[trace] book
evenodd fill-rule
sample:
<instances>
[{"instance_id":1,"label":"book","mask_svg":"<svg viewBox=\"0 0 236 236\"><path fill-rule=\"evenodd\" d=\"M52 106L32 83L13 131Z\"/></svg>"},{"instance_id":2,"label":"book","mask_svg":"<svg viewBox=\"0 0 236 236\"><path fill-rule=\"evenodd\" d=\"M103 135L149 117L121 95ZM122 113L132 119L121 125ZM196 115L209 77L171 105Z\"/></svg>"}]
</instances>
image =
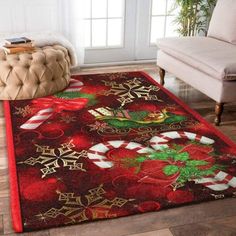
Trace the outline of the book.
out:
<instances>
[{"instance_id":1,"label":"book","mask_svg":"<svg viewBox=\"0 0 236 236\"><path fill-rule=\"evenodd\" d=\"M2 46L4 47L2 47L6 54L12 54L26 52L30 52L35 50L35 47L21 47L9 48Z\"/></svg>"},{"instance_id":2,"label":"book","mask_svg":"<svg viewBox=\"0 0 236 236\"><path fill-rule=\"evenodd\" d=\"M4 47L8 48L12 48L21 47L28 48L33 47L33 42L29 42L31 43L27 43L13 44L5 44Z\"/></svg>"},{"instance_id":3,"label":"book","mask_svg":"<svg viewBox=\"0 0 236 236\"><path fill-rule=\"evenodd\" d=\"M15 38L5 39L6 44L11 44L9 45L13 44L16 44L29 43L33 40L30 39L25 37L18 37L20 38Z\"/></svg>"}]
</instances>

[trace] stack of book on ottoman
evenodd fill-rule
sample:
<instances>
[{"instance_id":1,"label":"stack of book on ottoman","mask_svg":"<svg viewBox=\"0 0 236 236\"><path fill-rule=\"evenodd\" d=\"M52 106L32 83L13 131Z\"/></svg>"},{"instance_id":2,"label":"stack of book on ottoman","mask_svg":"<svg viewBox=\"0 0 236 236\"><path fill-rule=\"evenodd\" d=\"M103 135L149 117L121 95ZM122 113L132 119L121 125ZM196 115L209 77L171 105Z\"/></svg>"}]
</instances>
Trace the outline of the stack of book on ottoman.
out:
<instances>
[{"instance_id":1,"label":"stack of book on ottoman","mask_svg":"<svg viewBox=\"0 0 236 236\"><path fill-rule=\"evenodd\" d=\"M2 47L6 54L12 54L26 52L31 52L35 50L35 48L31 39L24 37L18 37L20 38L15 38L7 39L6 38L5 43Z\"/></svg>"}]
</instances>

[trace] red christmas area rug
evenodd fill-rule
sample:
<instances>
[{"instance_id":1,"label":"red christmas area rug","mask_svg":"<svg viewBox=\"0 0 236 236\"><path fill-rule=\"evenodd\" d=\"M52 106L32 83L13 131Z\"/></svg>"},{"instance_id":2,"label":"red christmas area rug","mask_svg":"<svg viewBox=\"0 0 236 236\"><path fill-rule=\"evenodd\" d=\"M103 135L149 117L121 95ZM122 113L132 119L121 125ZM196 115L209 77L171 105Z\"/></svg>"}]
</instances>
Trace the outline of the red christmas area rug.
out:
<instances>
[{"instance_id":1,"label":"red christmas area rug","mask_svg":"<svg viewBox=\"0 0 236 236\"><path fill-rule=\"evenodd\" d=\"M180 205L236 196L236 145L209 124L195 112L143 72L122 73L74 76L69 87L65 90L52 96L30 100L5 102L5 114L6 118L9 161L12 215L14 228L18 232L36 230L79 223L93 220L113 218L152 211L156 211Z\"/></svg>"}]
</instances>

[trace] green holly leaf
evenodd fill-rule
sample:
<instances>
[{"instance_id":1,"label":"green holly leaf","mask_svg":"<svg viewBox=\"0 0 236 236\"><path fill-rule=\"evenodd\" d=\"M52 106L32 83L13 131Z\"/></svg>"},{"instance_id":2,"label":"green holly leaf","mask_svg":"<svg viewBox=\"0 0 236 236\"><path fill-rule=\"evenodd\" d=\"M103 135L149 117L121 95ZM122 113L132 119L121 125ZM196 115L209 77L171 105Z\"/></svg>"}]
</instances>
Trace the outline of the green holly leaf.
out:
<instances>
[{"instance_id":1,"label":"green holly leaf","mask_svg":"<svg viewBox=\"0 0 236 236\"><path fill-rule=\"evenodd\" d=\"M200 160L190 160L186 162L186 165L189 166L200 166L210 164L206 161Z\"/></svg>"},{"instance_id":2,"label":"green holly leaf","mask_svg":"<svg viewBox=\"0 0 236 236\"><path fill-rule=\"evenodd\" d=\"M177 166L173 165L167 165L169 166L165 166L163 170L164 173L168 176L172 175L178 172L179 170L179 168Z\"/></svg>"},{"instance_id":3,"label":"green holly leaf","mask_svg":"<svg viewBox=\"0 0 236 236\"><path fill-rule=\"evenodd\" d=\"M224 166L220 165L215 165L206 170L202 170L197 167L199 165L205 165L209 163L204 161L198 160L192 160L186 162L186 166L179 169L180 173L180 174L177 180L177 183L185 184L188 181L193 180L191 179L202 178L210 175L214 175L215 171L224 169Z\"/></svg>"},{"instance_id":4,"label":"green holly leaf","mask_svg":"<svg viewBox=\"0 0 236 236\"><path fill-rule=\"evenodd\" d=\"M216 170L210 169L206 170L204 170L200 171L199 176L197 177L202 177L210 175L214 175L215 171Z\"/></svg>"},{"instance_id":5,"label":"green holly leaf","mask_svg":"<svg viewBox=\"0 0 236 236\"><path fill-rule=\"evenodd\" d=\"M167 148L163 148L160 152L155 152L149 155L149 158L153 160L166 160L170 158L174 159L173 158L173 155L174 157L177 153L176 150L171 149Z\"/></svg>"},{"instance_id":6,"label":"green holly leaf","mask_svg":"<svg viewBox=\"0 0 236 236\"><path fill-rule=\"evenodd\" d=\"M210 168L206 170L200 170L201 177L207 176L210 175L215 175L215 171L218 170L224 170L225 168L224 166L220 165L215 165Z\"/></svg>"},{"instance_id":7,"label":"green holly leaf","mask_svg":"<svg viewBox=\"0 0 236 236\"><path fill-rule=\"evenodd\" d=\"M173 149L169 149L167 148L166 147L165 152L170 155L174 155L177 154L177 151Z\"/></svg>"},{"instance_id":8,"label":"green holly leaf","mask_svg":"<svg viewBox=\"0 0 236 236\"><path fill-rule=\"evenodd\" d=\"M194 166L191 166L187 167L181 168L180 173L180 177L178 178L178 182L183 183L187 182L190 179L198 177L200 174L200 170L198 169Z\"/></svg>"},{"instance_id":9,"label":"green holly leaf","mask_svg":"<svg viewBox=\"0 0 236 236\"><path fill-rule=\"evenodd\" d=\"M174 155L173 157L175 161L183 161L184 162L188 160L189 158L189 154L186 152L182 152L184 153L179 153Z\"/></svg>"},{"instance_id":10,"label":"green holly leaf","mask_svg":"<svg viewBox=\"0 0 236 236\"><path fill-rule=\"evenodd\" d=\"M136 161L140 163L145 161L147 159L144 157L139 157L135 159L137 160Z\"/></svg>"},{"instance_id":11,"label":"green holly leaf","mask_svg":"<svg viewBox=\"0 0 236 236\"><path fill-rule=\"evenodd\" d=\"M149 156L150 159L153 160L167 160L169 156L169 154L164 152L154 152L156 153L151 153Z\"/></svg>"}]
</instances>

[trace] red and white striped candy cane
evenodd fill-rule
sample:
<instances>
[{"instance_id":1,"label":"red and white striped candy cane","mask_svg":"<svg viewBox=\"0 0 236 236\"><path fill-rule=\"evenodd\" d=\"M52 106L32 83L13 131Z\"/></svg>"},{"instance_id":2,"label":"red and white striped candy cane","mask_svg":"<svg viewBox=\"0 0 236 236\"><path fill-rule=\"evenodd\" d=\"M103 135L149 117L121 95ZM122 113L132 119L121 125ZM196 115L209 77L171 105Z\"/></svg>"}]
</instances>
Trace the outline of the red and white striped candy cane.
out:
<instances>
[{"instance_id":1,"label":"red and white striped candy cane","mask_svg":"<svg viewBox=\"0 0 236 236\"><path fill-rule=\"evenodd\" d=\"M135 151L138 153L148 153L153 152L153 149L146 147L138 143L132 142L123 141L119 140L114 140L116 141L110 141L102 143L100 143L92 147L88 150L88 158L93 161L94 164L99 167L104 169L109 168L111 168L114 164L112 161L107 158L106 153L110 150L118 148L123 148Z\"/></svg>"},{"instance_id":2,"label":"red and white striped candy cane","mask_svg":"<svg viewBox=\"0 0 236 236\"><path fill-rule=\"evenodd\" d=\"M49 108L41 110L32 117L22 125L19 127L22 129L26 129L31 130L35 129L41 125L42 123L53 115L54 111L52 108Z\"/></svg>"},{"instance_id":3,"label":"red and white striped candy cane","mask_svg":"<svg viewBox=\"0 0 236 236\"><path fill-rule=\"evenodd\" d=\"M82 88L84 84L82 84L84 83L80 81L75 79L71 79L70 81L70 85L64 90L63 91L63 92L67 92L80 91Z\"/></svg>"},{"instance_id":4,"label":"red and white striped candy cane","mask_svg":"<svg viewBox=\"0 0 236 236\"><path fill-rule=\"evenodd\" d=\"M172 131L168 132L164 132L153 137L150 141L151 146L156 150L161 150L169 147L168 142L169 142L174 139L178 139L182 138L187 139L194 141L198 141L203 144L208 144L206 145L212 144L215 142L214 140L194 133L182 131Z\"/></svg>"},{"instance_id":5,"label":"red and white striped candy cane","mask_svg":"<svg viewBox=\"0 0 236 236\"><path fill-rule=\"evenodd\" d=\"M222 191L227 189L230 187L236 188L236 177L229 175L229 174L222 171L217 171L215 176L213 177L204 178L198 179L194 179L195 183L198 184L202 184L202 185L215 191Z\"/></svg>"},{"instance_id":6,"label":"red and white striped candy cane","mask_svg":"<svg viewBox=\"0 0 236 236\"><path fill-rule=\"evenodd\" d=\"M53 115L54 111L53 108L47 108L42 110L41 110L28 120L22 125L19 127L22 129L33 130L37 128ZM79 80L71 79L70 81L70 85L62 92L65 92L80 91L82 88L84 84L80 81Z\"/></svg>"}]
</instances>

